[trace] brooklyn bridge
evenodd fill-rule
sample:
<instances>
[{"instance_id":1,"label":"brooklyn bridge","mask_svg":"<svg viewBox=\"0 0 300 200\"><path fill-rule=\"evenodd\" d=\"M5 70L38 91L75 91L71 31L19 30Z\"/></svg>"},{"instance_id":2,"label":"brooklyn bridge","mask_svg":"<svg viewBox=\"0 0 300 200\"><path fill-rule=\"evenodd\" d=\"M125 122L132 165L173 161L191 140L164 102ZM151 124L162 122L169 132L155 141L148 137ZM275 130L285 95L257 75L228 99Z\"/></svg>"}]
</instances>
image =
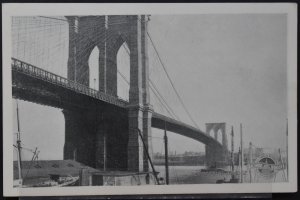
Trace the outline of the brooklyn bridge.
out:
<instances>
[{"instance_id":1,"label":"brooklyn bridge","mask_svg":"<svg viewBox=\"0 0 300 200\"><path fill-rule=\"evenodd\" d=\"M136 172L151 172L149 161L152 146L151 129L156 128L182 135L206 145L206 162L208 166L218 163L228 163L229 158L225 123L207 123L205 131L200 130L188 111L164 65L153 40L148 32L149 16L145 15L112 15L110 16L68 16L59 18L38 16L29 18L20 25L17 17L12 18L12 35L13 51L11 60L12 78L12 92L13 98L43 105L62 109L65 120L65 141L63 155L64 159L72 159L98 169L122 170ZM193 125L180 121L149 76L149 47L153 49L176 95L190 118ZM60 26L61 24L68 25L68 37L63 37L59 40L68 46L68 60L66 66L67 76L54 72L50 69L55 67L55 61L45 59L50 52L55 52L57 48L62 48L60 43L53 45L49 44L47 48L53 48L48 50L39 51L34 42L26 46L20 35L28 34L33 38L35 32L49 32L32 40L52 41L51 37L60 37L59 32L53 33L50 27ZM125 45L130 61L130 79L126 81L129 88L128 99L123 99L118 96L118 74L124 77L118 69L117 54L120 48ZM97 87L92 88L93 82L90 77L91 72L89 64L89 58L94 48L99 48L99 53L97 81ZM151 90L168 114L164 114L154 109L150 97ZM38 59L40 56L47 64L33 64L31 60ZM30 51L28 57L20 55ZM37 48L33 52L31 48Z\"/></svg>"}]
</instances>

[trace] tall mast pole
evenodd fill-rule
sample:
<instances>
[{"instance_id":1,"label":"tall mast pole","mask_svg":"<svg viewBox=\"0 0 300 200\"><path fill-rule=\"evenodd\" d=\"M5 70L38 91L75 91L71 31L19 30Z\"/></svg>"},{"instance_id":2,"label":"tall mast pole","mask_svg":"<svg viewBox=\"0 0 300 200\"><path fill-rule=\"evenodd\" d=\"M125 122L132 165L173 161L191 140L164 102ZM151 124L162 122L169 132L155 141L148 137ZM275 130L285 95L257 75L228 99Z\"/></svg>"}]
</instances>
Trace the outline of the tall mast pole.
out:
<instances>
[{"instance_id":1,"label":"tall mast pole","mask_svg":"<svg viewBox=\"0 0 300 200\"><path fill-rule=\"evenodd\" d=\"M241 168L240 166L241 179L241 183L243 183L243 158L244 160L243 155L243 137L242 128L242 124L240 124L240 139L241 153L241 158L240 162Z\"/></svg>"},{"instance_id":2,"label":"tall mast pole","mask_svg":"<svg viewBox=\"0 0 300 200\"><path fill-rule=\"evenodd\" d=\"M286 165L287 177L287 181L289 181L289 176L288 161L288 120L287 118L286 129Z\"/></svg>"},{"instance_id":3,"label":"tall mast pole","mask_svg":"<svg viewBox=\"0 0 300 200\"><path fill-rule=\"evenodd\" d=\"M169 170L168 155L168 140L166 128L166 123L165 121L164 137L165 153L165 175L166 183L168 186L169 182Z\"/></svg>"},{"instance_id":4,"label":"tall mast pole","mask_svg":"<svg viewBox=\"0 0 300 200\"><path fill-rule=\"evenodd\" d=\"M284 163L283 162L281 153L281 149L279 147L278 151L279 155L279 160L282 168L284 169L283 166L284 168ZM284 171L283 170L284 174L283 172L284 180L287 181L287 179Z\"/></svg>"},{"instance_id":5,"label":"tall mast pole","mask_svg":"<svg viewBox=\"0 0 300 200\"><path fill-rule=\"evenodd\" d=\"M250 142L249 145L249 163L248 161L249 165L249 169L250 183L252 182L252 161L253 157L252 150L252 142Z\"/></svg>"},{"instance_id":6,"label":"tall mast pole","mask_svg":"<svg viewBox=\"0 0 300 200\"><path fill-rule=\"evenodd\" d=\"M152 162L151 158L149 154L148 149L145 143L141 132L140 129L137 128L136 130L138 131L138 135L140 136L143 146L144 150L145 151L149 161L152 169L153 171L153 173L158 185L160 185L157 175L157 173Z\"/></svg>"},{"instance_id":7,"label":"tall mast pole","mask_svg":"<svg viewBox=\"0 0 300 200\"><path fill-rule=\"evenodd\" d=\"M234 171L234 136L233 125L231 128L231 158L232 172Z\"/></svg>"},{"instance_id":8,"label":"tall mast pole","mask_svg":"<svg viewBox=\"0 0 300 200\"><path fill-rule=\"evenodd\" d=\"M18 128L17 133L17 141L18 157L18 167L19 179L21 180L20 184L22 185L22 170L21 155L21 145L20 130L19 116L18 101L16 101L17 105L17 130Z\"/></svg>"}]
</instances>

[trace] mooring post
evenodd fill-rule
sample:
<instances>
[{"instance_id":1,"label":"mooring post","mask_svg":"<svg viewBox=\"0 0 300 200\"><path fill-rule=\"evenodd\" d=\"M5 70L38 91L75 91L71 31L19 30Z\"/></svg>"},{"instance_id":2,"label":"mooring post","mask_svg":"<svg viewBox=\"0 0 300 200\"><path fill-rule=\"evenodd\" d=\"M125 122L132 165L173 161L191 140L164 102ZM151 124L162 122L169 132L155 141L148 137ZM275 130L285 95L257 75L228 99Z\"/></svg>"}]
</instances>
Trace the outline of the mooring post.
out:
<instances>
[{"instance_id":1,"label":"mooring post","mask_svg":"<svg viewBox=\"0 0 300 200\"><path fill-rule=\"evenodd\" d=\"M166 183L168 186L169 182L169 170L168 155L168 141L166 127L166 121L165 123L164 135L165 151L165 175Z\"/></svg>"}]
</instances>

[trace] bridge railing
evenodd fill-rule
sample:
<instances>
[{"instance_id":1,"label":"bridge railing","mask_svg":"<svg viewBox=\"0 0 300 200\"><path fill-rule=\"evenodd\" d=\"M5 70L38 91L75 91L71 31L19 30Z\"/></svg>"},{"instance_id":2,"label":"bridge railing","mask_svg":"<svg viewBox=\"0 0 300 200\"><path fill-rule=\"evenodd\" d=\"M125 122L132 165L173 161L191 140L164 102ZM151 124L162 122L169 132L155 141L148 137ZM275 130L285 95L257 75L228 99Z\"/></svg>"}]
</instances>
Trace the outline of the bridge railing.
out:
<instances>
[{"instance_id":1,"label":"bridge railing","mask_svg":"<svg viewBox=\"0 0 300 200\"><path fill-rule=\"evenodd\" d=\"M50 82L54 84L59 85L77 92L87 95L106 102L122 107L125 107L128 103L128 102L120 98L106 94L100 91L90 88L87 86L68 79L55 74L27 63L22 61L15 58L11 58L12 64L12 70L14 70L46 81Z\"/></svg>"}]
</instances>

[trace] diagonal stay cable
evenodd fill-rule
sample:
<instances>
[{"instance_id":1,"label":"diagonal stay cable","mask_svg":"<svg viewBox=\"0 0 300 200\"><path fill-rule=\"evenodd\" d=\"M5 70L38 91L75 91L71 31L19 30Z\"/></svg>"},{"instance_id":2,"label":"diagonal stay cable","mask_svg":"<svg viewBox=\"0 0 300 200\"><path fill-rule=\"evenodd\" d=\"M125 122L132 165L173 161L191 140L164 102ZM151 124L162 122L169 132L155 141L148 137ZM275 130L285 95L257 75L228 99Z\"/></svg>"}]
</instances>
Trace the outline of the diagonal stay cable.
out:
<instances>
[{"instance_id":1,"label":"diagonal stay cable","mask_svg":"<svg viewBox=\"0 0 300 200\"><path fill-rule=\"evenodd\" d=\"M175 93L183 107L186 112L191 120L197 128L199 128L197 124L192 117L185 105L177 90L176 89L174 84L173 83L173 82L170 77L162 60L160 56L152 39L148 31L147 34L154 49L156 53L163 68L164 72L165 72L168 79Z\"/></svg>"},{"instance_id":2,"label":"diagonal stay cable","mask_svg":"<svg viewBox=\"0 0 300 200\"><path fill-rule=\"evenodd\" d=\"M156 89L152 88L150 84L150 89L152 90L154 95L156 96L158 100L161 104L166 110L170 115L176 118L179 118L175 115L171 113L175 113L171 110L169 110L170 108L168 109L169 106L168 105L164 105L164 104L159 97L155 92L155 90L158 94L158 90L157 92ZM120 75L128 85L130 84L126 77L118 70L117 70Z\"/></svg>"},{"instance_id":3,"label":"diagonal stay cable","mask_svg":"<svg viewBox=\"0 0 300 200\"><path fill-rule=\"evenodd\" d=\"M158 100L166 110L171 116L177 118L175 119L180 120L180 118L175 114L173 110L168 104L159 91L155 85L151 80L152 79L149 79L150 85L149 85L151 90L152 90L155 96L156 96ZM129 84L129 82L123 74L118 70L118 72L125 81ZM127 46L123 44L123 46L129 56L130 56L130 53Z\"/></svg>"},{"instance_id":4,"label":"diagonal stay cable","mask_svg":"<svg viewBox=\"0 0 300 200\"><path fill-rule=\"evenodd\" d=\"M149 79L150 85L150 89L155 90L157 92L158 96L155 94L156 96L162 100L168 109L172 112L172 116L175 116L176 119L180 121L180 118L179 118L168 104L167 102L161 94L156 86L151 79ZM152 88L151 86L152 84Z\"/></svg>"},{"instance_id":5,"label":"diagonal stay cable","mask_svg":"<svg viewBox=\"0 0 300 200\"><path fill-rule=\"evenodd\" d=\"M51 19L55 20L68 22L68 20L66 19L53 17L43 16L39 16L37 17L44 18Z\"/></svg>"}]
</instances>

